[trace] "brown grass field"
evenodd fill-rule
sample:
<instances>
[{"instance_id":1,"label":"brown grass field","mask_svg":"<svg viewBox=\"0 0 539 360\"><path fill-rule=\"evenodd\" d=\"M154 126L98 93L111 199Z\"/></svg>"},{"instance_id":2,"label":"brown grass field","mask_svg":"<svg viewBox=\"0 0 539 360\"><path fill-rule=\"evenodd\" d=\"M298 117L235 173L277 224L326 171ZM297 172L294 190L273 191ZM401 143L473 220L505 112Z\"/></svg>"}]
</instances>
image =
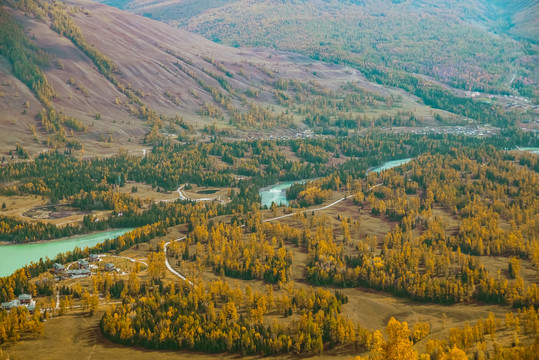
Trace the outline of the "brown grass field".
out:
<instances>
[{"instance_id":1,"label":"brown grass field","mask_svg":"<svg viewBox=\"0 0 539 360\"><path fill-rule=\"evenodd\" d=\"M74 311L64 316L53 319L47 322L44 335L38 339L29 339L21 342L13 347L4 348L4 356L8 355L10 360L34 359L46 360L69 359L91 359L95 360L114 359L144 360L155 359L191 359L196 360L219 359L261 359L267 357L257 356L248 356L244 357L234 354L207 354L184 351L152 350L122 346L111 342L102 336L99 327L99 322L106 308L105 305L91 317L87 311ZM329 356L334 359L349 359L353 357L349 354L340 354L336 353ZM282 358L295 359L293 356L268 357L272 359ZM328 358L328 354L324 356L313 356L312 359L321 359Z\"/></svg>"},{"instance_id":2,"label":"brown grass field","mask_svg":"<svg viewBox=\"0 0 539 360\"><path fill-rule=\"evenodd\" d=\"M6 204L6 208L0 210L0 214L21 220L30 222L37 221L54 224L60 226L70 223L75 223L82 222L84 216L90 213L98 217L106 217L112 211L83 211L80 209L70 207L61 203L56 205L50 205L50 203L39 196L4 196L0 195L0 204Z\"/></svg>"}]
</instances>

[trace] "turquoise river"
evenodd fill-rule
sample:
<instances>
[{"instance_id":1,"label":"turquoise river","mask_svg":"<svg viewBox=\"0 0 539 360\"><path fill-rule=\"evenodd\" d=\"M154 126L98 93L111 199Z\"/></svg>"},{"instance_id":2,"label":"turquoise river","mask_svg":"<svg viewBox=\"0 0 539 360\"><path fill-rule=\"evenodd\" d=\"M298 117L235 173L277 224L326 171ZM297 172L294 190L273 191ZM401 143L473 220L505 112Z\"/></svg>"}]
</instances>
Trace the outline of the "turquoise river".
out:
<instances>
[{"instance_id":1,"label":"turquoise river","mask_svg":"<svg viewBox=\"0 0 539 360\"><path fill-rule=\"evenodd\" d=\"M412 158L408 158L404 159L394 160L388 161L380 165L367 170L367 173L372 172L380 173L381 171L400 166L405 164L411 161L413 159Z\"/></svg>"},{"instance_id":2,"label":"turquoise river","mask_svg":"<svg viewBox=\"0 0 539 360\"><path fill-rule=\"evenodd\" d=\"M85 235L79 235L67 238L51 241L27 244L14 244L0 245L0 276L6 276L11 274L17 269L34 262L38 262L40 258L48 257L52 259L61 253L71 251L76 247L83 249L86 247L92 247L108 239L113 239L133 229L117 229L93 233Z\"/></svg>"},{"instance_id":3,"label":"turquoise river","mask_svg":"<svg viewBox=\"0 0 539 360\"><path fill-rule=\"evenodd\" d=\"M273 202L279 205L279 204L287 206L289 203L286 198L286 190L296 183L303 183L309 180L300 180L294 181L282 182L260 189L259 194L261 197L261 205L269 208ZM369 169L368 172L379 172L408 163L412 158L388 161L379 166Z\"/></svg>"}]
</instances>

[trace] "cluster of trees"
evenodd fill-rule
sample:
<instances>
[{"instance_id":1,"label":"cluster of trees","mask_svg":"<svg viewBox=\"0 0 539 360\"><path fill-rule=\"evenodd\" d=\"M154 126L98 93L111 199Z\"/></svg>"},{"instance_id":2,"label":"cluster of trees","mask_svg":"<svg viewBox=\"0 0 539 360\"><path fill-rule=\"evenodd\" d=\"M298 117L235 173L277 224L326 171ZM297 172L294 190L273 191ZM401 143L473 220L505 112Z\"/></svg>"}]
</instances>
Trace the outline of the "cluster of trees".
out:
<instances>
[{"instance_id":1,"label":"cluster of trees","mask_svg":"<svg viewBox=\"0 0 539 360\"><path fill-rule=\"evenodd\" d=\"M437 234L435 230L425 232L418 238L413 238L410 233L404 232L398 226L384 238L380 252L370 240L355 242L358 255L348 255L347 246L336 239L331 228L319 226L314 234L307 238L306 246L309 252L309 261L306 272L307 279L313 284L322 285L336 285L346 287L362 286L391 292L399 296L407 296L416 300L446 303L465 302L473 298L487 302L502 303L511 303L515 306L537 305L539 297L539 290L535 284L525 286L522 280L509 283L499 276L492 277L477 258L460 253L451 252L442 241L432 240L444 234Z\"/></svg>"},{"instance_id":2,"label":"cluster of trees","mask_svg":"<svg viewBox=\"0 0 539 360\"><path fill-rule=\"evenodd\" d=\"M298 156L307 161L313 163L327 163L329 159L327 152L319 146L314 146L308 143L299 143L297 149L292 148L296 152Z\"/></svg>"},{"instance_id":3,"label":"cluster of trees","mask_svg":"<svg viewBox=\"0 0 539 360\"><path fill-rule=\"evenodd\" d=\"M314 128L316 132L325 134L333 128L337 128L341 131L345 129L356 129L364 127L409 126L417 126L421 123L411 112L397 111L395 115L367 115L367 113L383 109L387 110L400 107L402 98L398 96L384 96L362 89L355 84L349 83L341 86L337 92L326 89L319 89L316 82L294 86L296 104L292 100L292 96L288 96L289 100L287 104L289 108L304 116L304 123ZM348 131L344 130L344 134L348 134Z\"/></svg>"},{"instance_id":4,"label":"cluster of trees","mask_svg":"<svg viewBox=\"0 0 539 360\"><path fill-rule=\"evenodd\" d=\"M331 196L333 190L336 190L340 187L341 183L340 177L336 175L331 175L326 177L302 183L293 184L287 191L287 200L295 200L292 205L296 204L302 207L321 204Z\"/></svg>"},{"instance_id":5,"label":"cluster of trees","mask_svg":"<svg viewBox=\"0 0 539 360\"><path fill-rule=\"evenodd\" d=\"M48 107L52 106L52 99L56 94L40 67L47 65L49 60L48 56L30 41L22 28L16 21L6 8L2 7L0 10L0 53L8 59L13 67L13 74L29 87L34 93L40 101Z\"/></svg>"},{"instance_id":6,"label":"cluster of trees","mask_svg":"<svg viewBox=\"0 0 539 360\"><path fill-rule=\"evenodd\" d=\"M108 191L112 186L124 184L128 180L150 184L169 190L175 190L183 183L187 182L200 185L217 186L227 186L233 184L233 177L225 170L217 170L214 160L210 158L204 150L195 146L179 146L169 147L157 147L143 159L132 156L123 155L110 159L103 158L99 159L79 160L53 152L42 154L35 162L21 163L14 163L2 168L0 176L3 180L10 179L24 179L19 186L6 186L2 189L5 194L31 194L48 196L54 202L78 194L82 190L86 192L95 191Z\"/></svg>"},{"instance_id":7,"label":"cluster of trees","mask_svg":"<svg viewBox=\"0 0 539 360\"><path fill-rule=\"evenodd\" d=\"M51 107L47 109L44 108L40 111L39 116L42 125L46 132L51 133L60 134L65 136L65 130L62 125L64 125L70 128L75 131L81 132L85 132L87 128L84 124L77 119L66 115L60 112L58 113Z\"/></svg>"},{"instance_id":8,"label":"cluster of trees","mask_svg":"<svg viewBox=\"0 0 539 360\"><path fill-rule=\"evenodd\" d=\"M353 183L351 187L358 205L369 208L375 214L400 223L383 238L382 244L372 243L369 238L355 242L357 254L353 255L336 238L331 227L320 226L305 244L309 254L307 277L314 284L336 284L342 286L368 286L425 301L459 302L474 298L484 301L511 304L518 307L538 304L539 294L536 284L526 284L519 273L518 259L508 259L510 274L514 281L508 281L499 276L489 275L477 254L531 259L537 267L537 235L539 219L535 210L539 205L536 173L515 164L511 155L489 148L461 149L442 155L423 155L399 170L390 170L378 175L371 173L364 184ZM446 234L444 220L432 214L435 206L442 207L448 214L452 213L461 219L454 235ZM500 226L502 221L510 225L508 231ZM420 230L420 235L414 235L413 230ZM381 185L369 191L373 184Z\"/></svg>"},{"instance_id":9,"label":"cluster of trees","mask_svg":"<svg viewBox=\"0 0 539 360\"><path fill-rule=\"evenodd\" d=\"M42 322L40 310L37 308L33 315L31 315L26 307L20 307L7 311L0 308L0 344L7 343L14 344L22 338L25 337L35 337L41 335L44 330L44 325Z\"/></svg>"},{"instance_id":10,"label":"cluster of trees","mask_svg":"<svg viewBox=\"0 0 539 360\"><path fill-rule=\"evenodd\" d=\"M321 88L318 83L312 82L305 84L295 82L293 89L295 96L280 92L282 98L285 94L289 100L284 104L304 117L304 123L322 132L332 127L348 129L356 129L360 127L389 126L416 126L419 122L410 114L398 111L396 116L369 116L365 113L378 110L397 108L401 106L401 97L392 95L386 96L366 90L352 83L341 85L338 91Z\"/></svg>"},{"instance_id":11,"label":"cluster of trees","mask_svg":"<svg viewBox=\"0 0 539 360\"><path fill-rule=\"evenodd\" d=\"M291 267L293 260L292 251L285 246L292 243L297 245L304 242L306 231L277 223L262 222L259 210L254 205L243 221L245 225L239 226L234 217L231 224L220 223L216 226L204 221L197 225L185 241L170 243L169 248L169 254L184 270L184 266L188 260L193 265L195 277L209 269L218 275L249 280L259 279L272 284L278 284L282 286L291 280ZM244 229L249 230L250 234L244 234Z\"/></svg>"},{"instance_id":12,"label":"cluster of trees","mask_svg":"<svg viewBox=\"0 0 539 360\"><path fill-rule=\"evenodd\" d=\"M93 191L110 191L111 187L124 184L128 180L146 183L171 191L187 182L203 186L242 186L247 189L247 184L238 184L233 175L231 169L220 167L211 155L215 154L232 163L249 151L253 154L249 160L257 165L255 185L263 185L277 181L282 177L310 176L324 171L322 166L315 166L286 160L285 155L269 142L223 143L188 145L176 145L154 147L152 153L143 158L123 154L117 157L111 158L79 160L53 152L41 155L36 161L24 163L12 163L0 169L0 178L4 180L23 180L17 185L4 186L1 191L7 195L26 194L43 195L49 197L54 202L79 194L82 190L87 193ZM245 163L237 165L241 170ZM262 170L261 165L270 165Z\"/></svg>"},{"instance_id":13,"label":"cluster of trees","mask_svg":"<svg viewBox=\"0 0 539 360\"><path fill-rule=\"evenodd\" d=\"M227 276L249 280L258 279L271 283L286 283L290 277L290 268L292 261L292 253L285 248L282 238L271 237L262 229L245 237L241 227L237 225L226 225L222 223L208 229L206 224L196 226L186 242L171 244L170 249L171 255L178 259L195 261L202 268L209 266L215 273ZM258 214L258 227L260 224L260 219Z\"/></svg>"},{"instance_id":14,"label":"cluster of trees","mask_svg":"<svg viewBox=\"0 0 539 360\"><path fill-rule=\"evenodd\" d=\"M426 348L432 359L443 359L448 349L460 349L462 358L467 358L464 354L469 354L471 358L491 358L496 359L517 358L530 359L536 357L537 344L528 345L522 344L520 340L532 339L538 335L539 323L537 309L533 307L519 309L518 313L508 312L504 319L496 318L491 312L486 319L480 319L471 325L466 323L462 326L449 329L449 339L431 339L427 341ZM510 337L510 344L499 342ZM492 347L487 346L489 342L494 343Z\"/></svg>"},{"instance_id":15,"label":"cluster of trees","mask_svg":"<svg viewBox=\"0 0 539 360\"><path fill-rule=\"evenodd\" d=\"M74 226L68 223L63 227L59 227L53 224L36 221L23 221L13 218L5 216L0 216L0 236L3 241L10 241L18 243L22 243L53 239L70 236L97 230L104 230L111 224L105 223L93 223L90 216L84 217L82 226Z\"/></svg>"},{"instance_id":16,"label":"cluster of trees","mask_svg":"<svg viewBox=\"0 0 539 360\"><path fill-rule=\"evenodd\" d=\"M293 122L293 115L283 112L276 114L267 108L258 105L253 102L249 103L249 111L242 113L234 109L229 109L231 114L230 123L241 129L248 129L253 128L262 130L263 129L269 129L278 127L285 128L294 128L295 126Z\"/></svg>"},{"instance_id":17,"label":"cluster of trees","mask_svg":"<svg viewBox=\"0 0 539 360\"><path fill-rule=\"evenodd\" d=\"M512 312L506 314L505 320L495 317L491 312L486 319L480 319L471 325L466 323L462 326L449 329L449 335L447 339L428 339L426 345L426 353L420 354L413 347L416 332L418 327L423 327L423 323L418 323L410 330L406 322L400 322L394 318L390 319L385 329L386 339L378 329L374 332L367 357L359 356L355 360L378 359L407 359L411 360L424 359L446 360L453 359L524 359L531 359L536 356L537 344L521 344L519 337L531 340L536 337L539 330L539 322L536 308L531 307L520 311L516 314ZM507 338L506 331L513 337L511 344L499 342ZM498 336L499 332L503 331L504 335Z\"/></svg>"},{"instance_id":18,"label":"cluster of trees","mask_svg":"<svg viewBox=\"0 0 539 360\"><path fill-rule=\"evenodd\" d=\"M142 203L140 199L132 197L128 194L114 192L110 191L103 191L95 192L97 191L84 192L82 191L78 194L73 196L71 200L71 205L87 210L113 210L116 214L121 212L126 213L133 213L141 207Z\"/></svg>"},{"instance_id":19,"label":"cluster of trees","mask_svg":"<svg viewBox=\"0 0 539 360\"><path fill-rule=\"evenodd\" d=\"M105 314L101 322L101 328L105 336L114 341L130 345L141 345L149 348L168 349L186 349L209 352L227 352L245 354L272 354L287 353L306 354L321 353L325 350L337 346L341 346L357 350L363 347L366 339L370 336L370 332L360 328L340 315L341 307L347 299L322 289L310 290L289 288L282 295L274 296L271 286L264 294L246 287L244 291L237 288L230 288L226 282L215 281L208 284L169 286L159 291L148 291L146 295L120 305ZM289 315L293 314L293 321L285 323L264 321L266 317L276 319L283 316L282 309L290 309Z\"/></svg>"},{"instance_id":20,"label":"cluster of trees","mask_svg":"<svg viewBox=\"0 0 539 360\"><path fill-rule=\"evenodd\" d=\"M442 109L460 115L477 120L481 123L489 123L501 127L508 127L514 125L519 118L518 114L514 112L504 111L501 106L474 100L471 98L465 98L457 96L452 91L412 75L400 72L393 72L379 67L361 68L367 77L379 83L386 85L399 87L421 98L425 104L435 108Z\"/></svg>"},{"instance_id":21,"label":"cluster of trees","mask_svg":"<svg viewBox=\"0 0 539 360\"><path fill-rule=\"evenodd\" d=\"M487 151L483 150L455 152L449 156L422 156L408 166L410 172L405 175L394 173L384 175L381 180L387 184L376 188L373 194L384 200L376 201L374 196L369 195L369 201L375 214L382 207L387 217L396 212L402 215L408 210L402 206L404 194L424 193L424 199L415 205L410 217L402 220L415 226L417 215L430 217L433 206L441 206L454 215L458 215L461 221L457 233L447 237L446 242L453 250L459 250L474 255L497 255L525 257L531 256L537 229L537 216L534 211L536 205L536 174L515 164L513 155L501 152ZM501 226L502 222L509 224L508 229Z\"/></svg>"}]
</instances>

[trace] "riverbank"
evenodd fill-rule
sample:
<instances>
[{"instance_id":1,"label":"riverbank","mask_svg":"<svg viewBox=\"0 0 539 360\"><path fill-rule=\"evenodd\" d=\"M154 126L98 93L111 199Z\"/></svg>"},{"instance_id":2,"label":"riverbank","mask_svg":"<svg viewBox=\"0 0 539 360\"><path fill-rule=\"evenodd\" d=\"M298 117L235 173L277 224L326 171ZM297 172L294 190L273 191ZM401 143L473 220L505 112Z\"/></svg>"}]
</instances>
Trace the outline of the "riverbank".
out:
<instances>
[{"instance_id":1,"label":"riverbank","mask_svg":"<svg viewBox=\"0 0 539 360\"><path fill-rule=\"evenodd\" d=\"M516 149L525 152L529 152L537 154L539 154L539 147L516 147Z\"/></svg>"},{"instance_id":2,"label":"riverbank","mask_svg":"<svg viewBox=\"0 0 539 360\"><path fill-rule=\"evenodd\" d=\"M373 172L379 173L382 171L386 170L403 165L414 159L412 158L406 158L404 159L394 160L388 161L378 166L372 167L368 169L367 170L367 174Z\"/></svg>"},{"instance_id":3,"label":"riverbank","mask_svg":"<svg viewBox=\"0 0 539 360\"><path fill-rule=\"evenodd\" d=\"M119 229L96 232L59 239L22 244L16 244L6 243L1 247L0 256L0 276L8 276L16 270L25 266L33 262L37 262L42 258L55 258L58 254L73 250L76 246L82 249L86 247L92 247L108 239L113 239L126 233L132 230L132 228Z\"/></svg>"},{"instance_id":4,"label":"riverbank","mask_svg":"<svg viewBox=\"0 0 539 360\"><path fill-rule=\"evenodd\" d=\"M78 237L86 236L90 236L95 234L99 234L99 233L112 231L123 230L123 228L118 229L114 228L109 228L111 229L103 230L99 230L86 233L78 234L70 236L58 238L47 240L39 240L30 242L22 243L18 243L14 241L9 241L1 240L0 238L0 247L2 246L17 245L28 245L39 244L50 243L72 239Z\"/></svg>"},{"instance_id":5,"label":"riverbank","mask_svg":"<svg viewBox=\"0 0 539 360\"><path fill-rule=\"evenodd\" d=\"M286 197L286 192L293 184L304 183L315 179L305 179L301 180L283 182L279 182L273 185L262 188L258 191L261 198L261 205L264 206L270 207L273 202L277 205L281 205L288 206L289 203Z\"/></svg>"}]
</instances>

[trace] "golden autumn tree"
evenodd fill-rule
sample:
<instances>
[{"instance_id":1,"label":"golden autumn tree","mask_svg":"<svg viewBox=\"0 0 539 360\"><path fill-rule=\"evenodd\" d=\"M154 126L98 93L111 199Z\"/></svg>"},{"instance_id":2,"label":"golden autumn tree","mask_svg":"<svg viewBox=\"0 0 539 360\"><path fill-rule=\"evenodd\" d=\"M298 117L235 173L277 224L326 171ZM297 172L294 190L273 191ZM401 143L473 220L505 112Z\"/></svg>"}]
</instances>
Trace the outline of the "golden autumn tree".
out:
<instances>
[{"instance_id":1,"label":"golden autumn tree","mask_svg":"<svg viewBox=\"0 0 539 360\"><path fill-rule=\"evenodd\" d=\"M463 350L459 349L455 346L453 346L447 353L443 353L440 357L440 360L468 360L468 358L466 354Z\"/></svg>"},{"instance_id":2,"label":"golden autumn tree","mask_svg":"<svg viewBox=\"0 0 539 360\"><path fill-rule=\"evenodd\" d=\"M157 252L151 252L148 257L148 271L151 277L154 278L164 277L165 271L166 271L165 256L164 252L155 253Z\"/></svg>"},{"instance_id":3,"label":"golden autumn tree","mask_svg":"<svg viewBox=\"0 0 539 360\"><path fill-rule=\"evenodd\" d=\"M406 322L401 323L393 317L389 321L386 330L388 340L382 345L382 358L388 360L413 360L417 359L417 354L413 347L412 341L410 339L411 333Z\"/></svg>"}]
</instances>

